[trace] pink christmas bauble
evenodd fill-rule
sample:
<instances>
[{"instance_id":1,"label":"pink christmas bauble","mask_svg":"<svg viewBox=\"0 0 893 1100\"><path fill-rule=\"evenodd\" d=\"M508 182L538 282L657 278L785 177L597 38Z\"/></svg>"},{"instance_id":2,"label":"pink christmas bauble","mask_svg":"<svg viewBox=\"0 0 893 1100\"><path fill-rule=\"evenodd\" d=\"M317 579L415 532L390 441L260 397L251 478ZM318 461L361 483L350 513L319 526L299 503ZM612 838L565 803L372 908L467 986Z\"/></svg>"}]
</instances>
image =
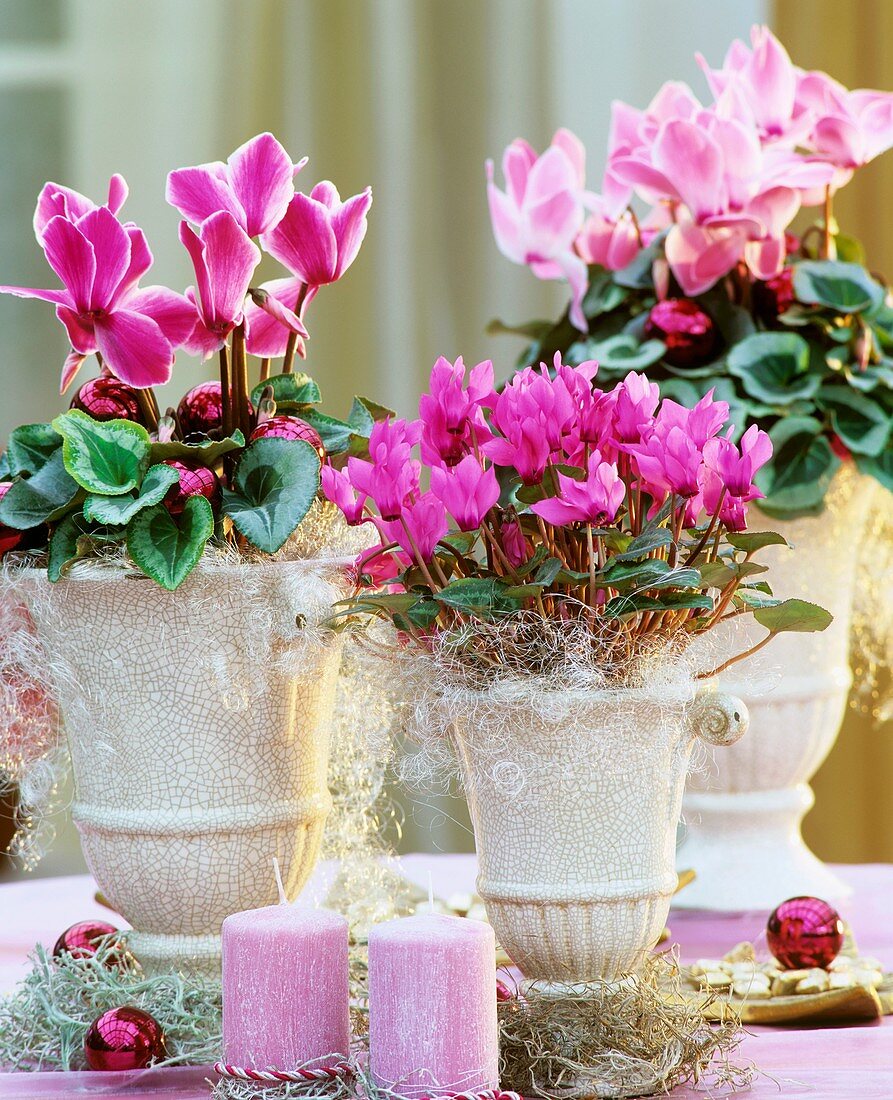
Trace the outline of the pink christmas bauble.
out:
<instances>
[{"instance_id":1,"label":"pink christmas bauble","mask_svg":"<svg viewBox=\"0 0 893 1100\"><path fill-rule=\"evenodd\" d=\"M91 1024L84 1041L84 1052L89 1067L94 1070L131 1070L143 1068L165 1057L165 1042L163 1030L155 1018L142 1010L132 1006L123 1006L107 1010Z\"/></svg>"},{"instance_id":2,"label":"pink christmas bauble","mask_svg":"<svg viewBox=\"0 0 893 1100\"><path fill-rule=\"evenodd\" d=\"M7 552L16 548L20 545L24 538L25 532L0 524L0 558L2 558ZM0 485L0 501L4 497L11 487L12 482L2 482Z\"/></svg>"},{"instance_id":3,"label":"pink christmas bauble","mask_svg":"<svg viewBox=\"0 0 893 1100\"><path fill-rule=\"evenodd\" d=\"M326 451L319 433L309 424L300 418L284 414L278 414L259 424L254 430L251 436L251 440L269 437L274 437L292 440L302 440L311 444L319 456L321 461L325 461Z\"/></svg>"},{"instance_id":4,"label":"pink christmas bauble","mask_svg":"<svg viewBox=\"0 0 893 1100\"><path fill-rule=\"evenodd\" d=\"M139 423L143 422L138 398L133 388L111 376L101 375L86 382L78 389L71 402L70 407L87 413L94 419L100 421L115 419L124 419Z\"/></svg>"},{"instance_id":5,"label":"pink christmas bauble","mask_svg":"<svg viewBox=\"0 0 893 1100\"><path fill-rule=\"evenodd\" d=\"M767 925L767 943L772 955L787 969L813 968L827 968L838 954L843 944L844 932L843 923L837 911L825 901L811 896L797 896L782 902L770 915Z\"/></svg>"},{"instance_id":6,"label":"pink christmas bauble","mask_svg":"<svg viewBox=\"0 0 893 1100\"><path fill-rule=\"evenodd\" d=\"M209 381L197 385L185 394L177 408L177 419L183 436L198 435L207 435L219 431L222 427L223 416L222 389L219 381ZM249 403L249 409L253 413L253 406Z\"/></svg>"},{"instance_id":7,"label":"pink christmas bauble","mask_svg":"<svg viewBox=\"0 0 893 1100\"><path fill-rule=\"evenodd\" d=\"M779 274L767 280L754 282L752 290L752 299L755 313L767 323L772 323L783 313L793 305L796 300L793 285L793 268L785 266Z\"/></svg>"},{"instance_id":8,"label":"pink christmas bauble","mask_svg":"<svg viewBox=\"0 0 893 1100\"><path fill-rule=\"evenodd\" d=\"M667 298L652 307L644 328L645 337L663 340L667 347L663 357L670 365L682 368L695 368L708 363L715 355L718 343L718 334L713 320L693 300L681 298Z\"/></svg>"},{"instance_id":9,"label":"pink christmas bauble","mask_svg":"<svg viewBox=\"0 0 893 1100\"><path fill-rule=\"evenodd\" d=\"M182 512L189 497L196 495L204 495L216 510L220 503L221 489L218 477L210 468L197 464L171 459L164 462L178 471L179 482L171 488L163 501L171 515L177 516Z\"/></svg>"},{"instance_id":10,"label":"pink christmas bauble","mask_svg":"<svg viewBox=\"0 0 893 1100\"><path fill-rule=\"evenodd\" d=\"M86 920L72 925L61 934L55 944L52 952L54 957L58 958L64 954L68 954L76 958L85 958L95 954L101 940L105 937L115 934L118 930L115 926L101 920Z\"/></svg>"}]
</instances>

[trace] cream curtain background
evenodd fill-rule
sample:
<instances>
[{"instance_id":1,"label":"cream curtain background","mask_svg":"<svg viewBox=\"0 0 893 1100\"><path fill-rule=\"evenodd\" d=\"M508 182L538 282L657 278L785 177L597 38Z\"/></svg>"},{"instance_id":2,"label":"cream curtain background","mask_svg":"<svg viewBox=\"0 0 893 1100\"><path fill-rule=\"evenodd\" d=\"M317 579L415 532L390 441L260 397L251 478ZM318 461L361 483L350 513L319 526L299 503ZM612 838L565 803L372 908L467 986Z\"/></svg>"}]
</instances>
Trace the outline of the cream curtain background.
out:
<instances>
[{"instance_id":1,"label":"cream curtain background","mask_svg":"<svg viewBox=\"0 0 893 1100\"><path fill-rule=\"evenodd\" d=\"M663 79L684 79L703 90L694 49L719 62L729 41L768 17L801 65L826 67L848 83L893 88L893 63L883 47L893 39L893 4L888 0L777 0L610 0L152 0L0 0L0 137L7 154L0 165L0 281L38 285L48 276L28 228L34 197L44 178L57 178L98 196L112 171L121 171L132 185L126 213L145 228L157 259L152 279L181 287L191 279L188 264L176 237L177 216L162 200L167 168L218 158L260 129L274 130L294 155L309 154L299 187L329 177L348 195L371 183L375 197L365 249L341 285L320 294L312 308L308 369L319 379L330 411L344 413L354 392L371 394L410 415L434 357L464 355L470 363L491 356L506 375L518 348L509 340L484 335L491 316L509 320L553 314L565 297L563 288L538 282L500 257L492 243L484 191L483 162L520 134L542 148L559 124L575 129L590 151L590 181L597 186L613 97L644 106ZM893 859L893 810L883 795L893 760L889 731L875 731L854 715L816 786L820 804L807 821L811 840L826 859ZM0 299L0 434L64 407L55 395L63 348L62 330L40 304ZM882 215L893 178L890 158L866 171L841 204L840 217L869 243L873 265L893 276L893 226ZM468 848L471 842L462 800L431 800L399 791L405 850ZM71 828L62 824L58 848L42 868L45 873L73 872L82 866ZM162 401L172 402L210 371L184 359Z\"/></svg>"}]
</instances>

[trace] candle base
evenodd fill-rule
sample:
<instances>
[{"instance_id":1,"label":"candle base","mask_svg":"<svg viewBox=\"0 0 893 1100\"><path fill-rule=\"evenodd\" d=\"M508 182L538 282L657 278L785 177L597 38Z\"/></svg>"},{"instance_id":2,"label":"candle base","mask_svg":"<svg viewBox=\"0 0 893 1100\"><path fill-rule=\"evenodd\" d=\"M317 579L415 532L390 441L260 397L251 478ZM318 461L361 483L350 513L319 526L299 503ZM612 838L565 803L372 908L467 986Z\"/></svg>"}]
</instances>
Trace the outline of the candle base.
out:
<instances>
[{"instance_id":1,"label":"candle base","mask_svg":"<svg viewBox=\"0 0 893 1100\"><path fill-rule=\"evenodd\" d=\"M128 931L125 937L127 946L139 962L146 974L151 975L182 971L219 979L221 974L221 935L170 935Z\"/></svg>"}]
</instances>

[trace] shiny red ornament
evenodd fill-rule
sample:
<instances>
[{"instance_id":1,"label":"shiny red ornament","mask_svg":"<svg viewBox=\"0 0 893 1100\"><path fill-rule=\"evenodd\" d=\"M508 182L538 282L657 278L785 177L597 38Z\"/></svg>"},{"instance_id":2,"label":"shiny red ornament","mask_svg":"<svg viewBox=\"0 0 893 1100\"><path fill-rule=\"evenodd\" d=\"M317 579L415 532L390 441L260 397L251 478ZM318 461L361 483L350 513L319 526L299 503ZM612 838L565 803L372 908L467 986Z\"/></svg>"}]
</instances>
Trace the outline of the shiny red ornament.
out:
<instances>
[{"instance_id":1,"label":"shiny red ornament","mask_svg":"<svg viewBox=\"0 0 893 1100\"><path fill-rule=\"evenodd\" d=\"M98 920L87 920L72 925L61 934L55 944L52 953L55 958L59 958L64 954L68 954L76 958L86 958L95 954L103 938L117 933L118 929L109 923Z\"/></svg>"},{"instance_id":2,"label":"shiny red ornament","mask_svg":"<svg viewBox=\"0 0 893 1100\"><path fill-rule=\"evenodd\" d=\"M25 532L0 524L0 559L9 551L18 547L25 537ZM12 482L4 482L0 484L0 501L5 496L11 486Z\"/></svg>"},{"instance_id":3,"label":"shiny red ornament","mask_svg":"<svg viewBox=\"0 0 893 1100\"><path fill-rule=\"evenodd\" d=\"M797 896L782 902L770 915L767 925L767 943L772 955L787 969L813 968L827 968L841 950L844 938L843 922L835 909L823 900L809 896Z\"/></svg>"},{"instance_id":4,"label":"shiny red ornament","mask_svg":"<svg viewBox=\"0 0 893 1100\"><path fill-rule=\"evenodd\" d=\"M220 481L214 471L203 465L171 459L164 462L178 471L179 482L171 488L164 499L164 503L171 515L177 516L182 512L189 497L196 495L204 495L216 510L220 503L221 495Z\"/></svg>"},{"instance_id":5,"label":"shiny red ornament","mask_svg":"<svg viewBox=\"0 0 893 1100\"><path fill-rule=\"evenodd\" d=\"M503 1003L513 1001L517 999L516 994L507 984L497 979L496 984L496 999L498 1003Z\"/></svg>"},{"instance_id":6,"label":"shiny red ornament","mask_svg":"<svg viewBox=\"0 0 893 1100\"><path fill-rule=\"evenodd\" d=\"M134 389L114 377L103 375L86 381L78 390L71 401L70 408L80 410L88 414L94 419L100 421L115 419L124 419L139 423L143 422L139 401Z\"/></svg>"},{"instance_id":7,"label":"shiny red ornament","mask_svg":"<svg viewBox=\"0 0 893 1100\"><path fill-rule=\"evenodd\" d=\"M221 430L223 421L222 388L219 381L208 381L195 386L182 398L177 408L177 418L181 432L184 437L196 434L207 435ZM253 406L249 403L249 408L253 415Z\"/></svg>"},{"instance_id":8,"label":"shiny red ornament","mask_svg":"<svg viewBox=\"0 0 893 1100\"><path fill-rule=\"evenodd\" d=\"M764 322L771 324L796 302L793 284L793 267L785 267L779 274L768 280L755 282L752 288L752 299L754 311Z\"/></svg>"},{"instance_id":9,"label":"shiny red ornament","mask_svg":"<svg viewBox=\"0 0 893 1100\"><path fill-rule=\"evenodd\" d=\"M164 1032L155 1017L133 1006L123 1006L106 1011L91 1024L84 1041L84 1052L89 1067L94 1070L131 1070L143 1068L154 1062L161 1060L166 1056Z\"/></svg>"},{"instance_id":10,"label":"shiny red ornament","mask_svg":"<svg viewBox=\"0 0 893 1100\"><path fill-rule=\"evenodd\" d=\"M325 461L326 451L322 440L318 432L307 422L297 417L284 414L277 414L259 424L254 430L251 436L251 440L268 437L282 438L292 440L302 440L311 444L319 456L321 461Z\"/></svg>"},{"instance_id":11,"label":"shiny red ornament","mask_svg":"<svg viewBox=\"0 0 893 1100\"><path fill-rule=\"evenodd\" d=\"M714 321L693 300L681 298L667 298L653 306L644 327L644 336L661 340L667 345L663 359L672 366L683 368L694 368L706 364L714 357L718 347L719 339Z\"/></svg>"}]
</instances>

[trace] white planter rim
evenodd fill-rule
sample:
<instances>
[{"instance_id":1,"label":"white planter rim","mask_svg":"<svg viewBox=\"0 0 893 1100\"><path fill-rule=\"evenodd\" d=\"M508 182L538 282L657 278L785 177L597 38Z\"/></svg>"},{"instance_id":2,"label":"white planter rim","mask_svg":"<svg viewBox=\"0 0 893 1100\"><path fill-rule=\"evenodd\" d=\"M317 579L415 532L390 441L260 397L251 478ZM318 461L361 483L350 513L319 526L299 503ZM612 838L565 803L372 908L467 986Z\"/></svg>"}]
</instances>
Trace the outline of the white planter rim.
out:
<instances>
[{"instance_id":1,"label":"white planter rim","mask_svg":"<svg viewBox=\"0 0 893 1100\"><path fill-rule=\"evenodd\" d=\"M299 570L320 567L347 568L354 564L357 558L349 556L320 557L261 561L230 562L201 559L189 576L236 572L244 570L263 571ZM104 582L145 581L162 590L150 577L135 566L116 562L103 562L95 560L85 560L77 562L66 575L54 584L62 585L73 582ZM7 568L7 574L13 581L22 580L47 581L47 568L35 566L18 566L13 563Z\"/></svg>"}]
</instances>

